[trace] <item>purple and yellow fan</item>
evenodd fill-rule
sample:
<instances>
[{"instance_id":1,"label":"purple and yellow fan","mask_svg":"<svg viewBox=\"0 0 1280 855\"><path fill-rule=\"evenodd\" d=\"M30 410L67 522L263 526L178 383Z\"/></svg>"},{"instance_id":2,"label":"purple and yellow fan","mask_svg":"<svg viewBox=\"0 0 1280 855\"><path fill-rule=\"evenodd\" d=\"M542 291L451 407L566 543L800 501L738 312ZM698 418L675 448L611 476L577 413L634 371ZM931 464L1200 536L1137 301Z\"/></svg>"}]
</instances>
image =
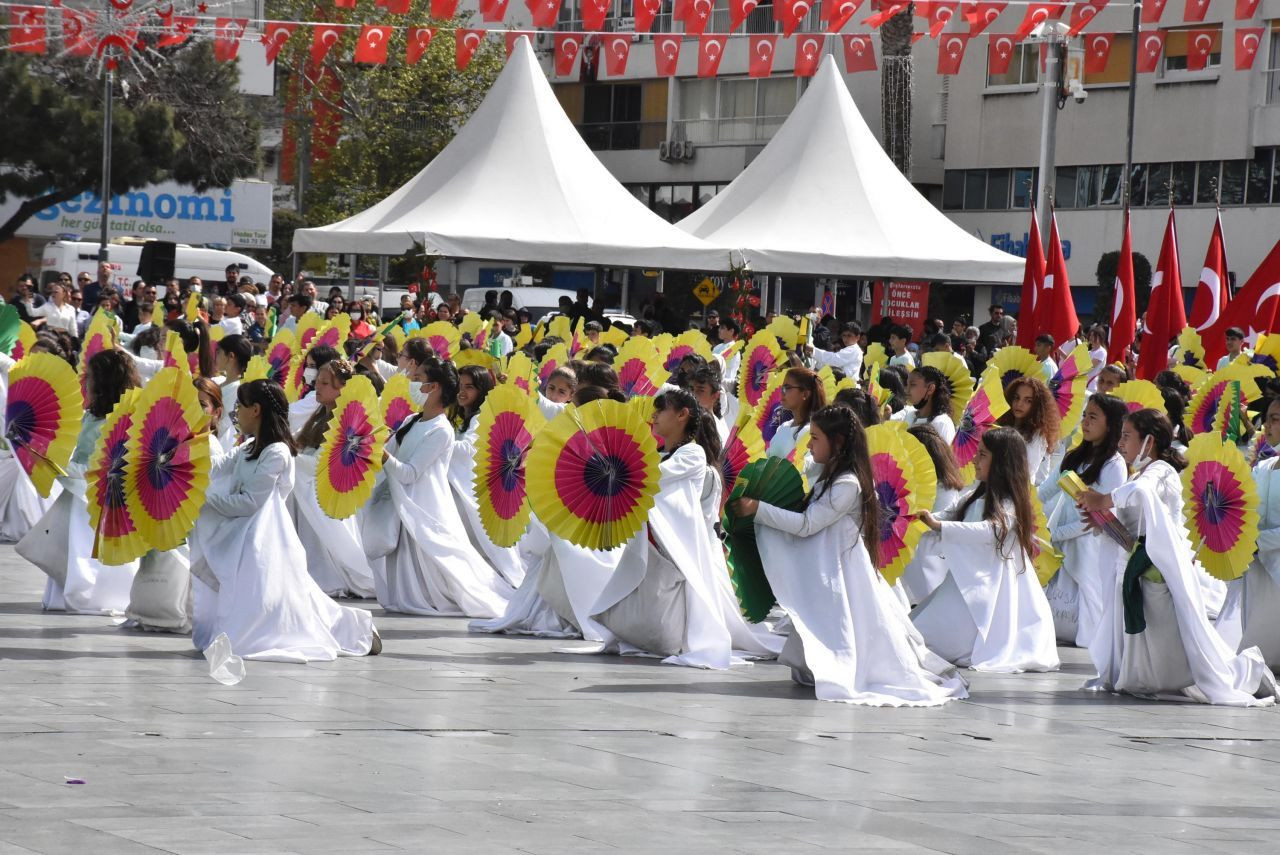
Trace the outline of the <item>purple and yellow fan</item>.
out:
<instances>
[{"instance_id":1,"label":"purple and yellow fan","mask_svg":"<svg viewBox=\"0 0 1280 855\"><path fill-rule=\"evenodd\" d=\"M56 476L63 475L75 447L83 410L83 403L78 385L76 371L64 360L46 352L30 352L10 371L8 392L5 408L5 437L18 461L42 497L48 497Z\"/></svg>"},{"instance_id":2,"label":"purple and yellow fan","mask_svg":"<svg viewBox=\"0 0 1280 855\"><path fill-rule=\"evenodd\" d=\"M144 555L150 547L129 511L125 491L125 458L137 400L141 393L141 389L128 389L104 423L86 471L89 521L95 533L93 556L108 566L126 564Z\"/></svg>"},{"instance_id":3,"label":"purple and yellow fan","mask_svg":"<svg viewBox=\"0 0 1280 855\"><path fill-rule=\"evenodd\" d=\"M1256 548L1259 521L1257 489L1248 465L1236 446L1223 442L1215 435L1193 436L1186 453L1188 465L1181 474L1183 487L1185 524L1196 556L1207 572L1220 580L1229 581L1242 575L1249 567Z\"/></svg>"},{"instance_id":4,"label":"purple and yellow fan","mask_svg":"<svg viewBox=\"0 0 1280 855\"><path fill-rule=\"evenodd\" d=\"M1277 456L1277 450L1267 441L1265 432L1260 431L1252 445L1250 460L1250 467L1256 466L1259 463L1271 458Z\"/></svg>"},{"instance_id":5,"label":"purple and yellow fan","mask_svg":"<svg viewBox=\"0 0 1280 855\"><path fill-rule=\"evenodd\" d=\"M420 410L415 404L411 395L411 382L407 375L395 374L387 381L380 397L380 411L384 423L391 432L396 432L407 418Z\"/></svg>"},{"instance_id":6,"label":"purple and yellow fan","mask_svg":"<svg viewBox=\"0 0 1280 855\"><path fill-rule=\"evenodd\" d=\"M316 497L320 507L330 518L343 519L351 516L367 502L372 492L376 475L382 468L383 445L387 430L382 418L378 397L371 381L366 376L356 375L344 385L336 402L317 456Z\"/></svg>"},{"instance_id":7,"label":"purple and yellow fan","mask_svg":"<svg viewBox=\"0 0 1280 855\"><path fill-rule=\"evenodd\" d=\"M526 393L508 384L491 390L477 416L477 434L474 471L474 490L485 531L496 546L513 547L527 529L531 513L526 469L527 457L535 435L544 427L546 422L537 405Z\"/></svg>"},{"instance_id":8,"label":"purple and yellow fan","mask_svg":"<svg viewBox=\"0 0 1280 855\"><path fill-rule=\"evenodd\" d=\"M664 357L663 368L669 375L678 369L682 360L689 356L700 356L707 362L711 362L712 354L711 349L707 339L700 330L693 329L682 333L673 340L671 347Z\"/></svg>"},{"instance_id":9,"label":"purple and yellow fan","mask_svg":"<svg viewBox=\"0 0 1280 855\"><path fill-rule=\"evenodd\" d=\"M297 320L295 328L296 332L296 351L303 353L310 348L321 327L326 323L321 315L312 311L307 311Z\"/></svg>"},{"instance_id":10,"label":"purple and yellow fan","mask_svg":"<svg viewBox=\"0 0 1280 855\"><path fill-rule=\"evenodd\" d=\"M983 373L991 372L997 376L1002 389L1007 389L1008 385L1020 377L1026 377L1043 380L1044 374L1041 365L1030 351L1018 346L1006 346L998 349L989 362Z\"/></svg>"},{"instance_id":11,"label":"purple and yellow fan","mask_svg":"<svg viewBox=\"0 0 1280 855\"><path fill-rule=\"evenodd\" d=\"M866 432L871 461L872 481L881 508L878 569L890 585L895 583L911 559L920 538L928 528L917 517L920 512L932 509L936 496L937 478L932 460L922 443L910 435L903 422L887 422L867 428Z\"/></svg>"},{"instance_id":12,"label":"purple and yellow fan","mask_svg":"<svg viewBox=\"0 0 1280 855\"><path fill-rule=\"evenodd\" d=\"M792 413L782 406L782 387L787 373L779 371L772 375L766 392L752 412L751 418L763 438L766 449L782 423L792 418Z\"/></svg>"},{"instance_id":13,"label":"purple and yellow fan","mask_svg":"<svg viewBox=\"0 0 1280 855\"><path fill-rule=\"evenodd\" d=\"M958 421L962 416L966 405L974 392L975 385L967 364L963 358L951 352L930 352L922 357L922 365L935 368L942 374L950 392L951 416L954 421Z\"/></svg>"},{"instance_id":14,"label":"purple and yellow fan","mask_svg":"<svg viewBox=\"0 0 1280 855\"><path fill-rule=\"evenodd\" d=\"M731 430L725 443L721 459L723 484L721 499L721 509L733 490L739 475L745 466L764 457L766 450L764 439L754 421L749 418L741 418Z\"/></svg>"},{"instance_id":15,"label":"purple and yellow fan","mask_svg":"<svg viewBox=\"0 0 1280 855\"><path fill-rule=\"evenodd\" d=\"M1227 396L1233 393L1246 406L1258 398L1261 393L1258 384L1259 379L1269 377L1271 372L1266 366L1252 364L1243 359L1231 363L1219 371L1214 372L1194 396L1184 416L1186 427L1194 435L1212 432L1222 424L1217 418Z\"/></svg>"},{"instance_id":16,"label":"purple and yellow fan","mask_svg":"<svg viewBox=\"0 0 1280 855\"><path fill-rule=\"evenodd\" d=\"M973 461L977 455L984 434L996 425L997 421L1008 411L1009 405L1003 390L999 385L999 376L993 373L984 373L977 389L970 399L956 424L956 434L952 442L952 450L965 482L973 481L974 473Z\"/></svg>"},{"instance_id":17,"label":"purple and yellow fan","mask_svg":"<svg viewBox=\"0 0 1280 855\"><path fill-rule=\"evenodd\" d=\"M86 331L81 350L78 366L79 381L83 400L87 410L89 403L87 384L87 364L92 357L105 350L114 349L118 341L118 332L114 322L114 316L99 309L94 315Z\"/></svg>"},{"instance_id":18,"label":"purple and yellow fan","mask_svg":"<svg viewBox=\"0 0 1280 855\"><path fill-rule=\"evenodd\" d=\"M1177 364L1191 367L1207 371L1206 357L1202 339L1198 332L1192 326L1186 326L1180 333L1176 340L1177 346Z\"/></svg>"},{"instance_id":19,"label":"purple and yellow fan","mask_svg":"<svg viewBox=\"0 0 1280 855\"><path fill-rule=\"evenodd\" d=\"M762 331L753 336L745 347L739 374L739 394L742 411L755 409L768 390L772 376L778 368L784 364L785 356L777 344L774 336L766 331Z\"/></svg>"},{"instance_id":20,"label":"purple and yellow fan","mask_svg":"<svg viewBox=\"0 0 1280 855\"><path fill-rule=\"evenodd\" d=\"M1259 338L1251 356L1251 362L1264 366L1274 374L1280 373L1280 334L1262 334Z\"/></svg>"}]
</instances>

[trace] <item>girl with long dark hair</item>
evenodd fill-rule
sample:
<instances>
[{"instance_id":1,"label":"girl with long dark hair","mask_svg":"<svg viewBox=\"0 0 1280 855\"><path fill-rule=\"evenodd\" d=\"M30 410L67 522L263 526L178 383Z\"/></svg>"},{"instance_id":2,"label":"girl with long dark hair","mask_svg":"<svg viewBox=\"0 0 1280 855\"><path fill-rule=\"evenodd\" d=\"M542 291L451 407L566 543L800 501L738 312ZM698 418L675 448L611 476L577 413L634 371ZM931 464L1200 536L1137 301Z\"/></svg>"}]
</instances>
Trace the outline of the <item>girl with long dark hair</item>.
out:
<instances>
[{"instance_id":1,"label":"girl with long dark hair","mask_svg":"<svg viewBox=\"0 0 1280 855\"><path fill-rule=\"evenodd\" d=\"M950 510L956 505L967 486L950 445L945 443L934 428L926 424L916 424L907 431L922 444L933 462L937 485L932 511L936 516ZM908 605L922 602L945 578L947 569L945 558L935 552L917 550L903 571L898 588L902 593Z\"/></svg>"},{"instance_id":2,"label":"girl with long dark hair","mask_svg":"<svg viewBox=\"0 0 1280 855\"><path fill-rule=\"evenodd\" d=\"M1060 418L1057 405L1047 385L1037 378L1019 377L1009 383L1004 393L1010 409L999 419L998 425L1014 428L1022 437L1027 446L1028 468L1032 484L1039 485L1050 475L1051 466L1050 453L1058 444Z\"/></svg>"},{"instance_id":3,"label":"girl with long dark hair","mask_svg":"<svg viewBox=\"0 0 1280 855\"><path fill-rule=\"evenodd\" d=\"M916 424L927 424L933 427L946 443L950 444L955 436L956 430L951 411L951 394L950 387L941 371L932 366L922 366L911 371L907 385L907 395L915 411L906 420L909 426Z\"/></svg>"},{"instance_id":4,"label":"girl with long dark hair","mask_svg":"<svg viewBox=\"0 0 1280 855\"><path fill-rule=\"evenodd\" d=\"M1033 564L1035 523L1025 443L1013 428L997 428L985 432L974 462L977 485L952 511L937 516L925 511L919 517L934 533L924 535L917 550L939 554L946 560L947 577L911 614L930 649L957 665L995 672L1052 671L1059 667L1052 616Z\"/></svg>"},{"instance_id":5,"label":"girl with long dark hair","mask_svg":"<svg viewBox=\"0 0 1280 855\"><path fill-rule=\"evenodd\" d=\"M808 433L810 416L826 405L825 392L821 379L814 372L802 367L794 367L787 370L782 385L782 406L792 417L780 424L769 443L767 451L768 456L790 458L801 440Z\"/></svg>"}]
</instances>

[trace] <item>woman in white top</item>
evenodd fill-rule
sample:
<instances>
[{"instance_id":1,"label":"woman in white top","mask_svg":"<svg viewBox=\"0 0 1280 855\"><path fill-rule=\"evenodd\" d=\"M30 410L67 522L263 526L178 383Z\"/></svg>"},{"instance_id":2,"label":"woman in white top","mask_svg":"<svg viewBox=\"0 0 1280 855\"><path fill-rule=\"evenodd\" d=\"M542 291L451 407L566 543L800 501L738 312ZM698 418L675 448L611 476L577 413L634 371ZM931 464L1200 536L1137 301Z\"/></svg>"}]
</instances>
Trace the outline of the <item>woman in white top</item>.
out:
<instances>
[{"instance_id":1,"label":"woman in white top","mask_svg":"<svg viewBox=\"0 0 1280 855\"><path fill-rule=\"evenodd\" d=\"M937 486L932 511L935 515L941 515L950 510L957 504L967 485L956 462L951 446L943 441L937 431L927 424L912 425L908 430L926 449L934 465ZM898 585L909 604L919 604L945 580L947 568L945 558L939 554L917 550L903 572Z\"/></svg>"},{"instance_id":2,"label":"woman in white top","mask_svg":"<svg viewBox=\"0 0 1280 855\"><path fill-rule=\"evenodd\" d=\"M1250 707L1274 702L1276 684L1258 648L1250 647L1238 653L1209 622L1197 575L1204 572L1195 561L1182 521L1182 487L1178 472L1186 462L1172 447L1173 429L1164 413L1148 408L1128 415L1124 423L1118 448L1134 474L1109 495L1091 491L1084 494L1079 504L1089 510L1112 510L1139 542L1131 554L1109 539L1100 548L1099 564L1109 584L1109 597L1089 651L1099 676L1087 688L1159 698L1189 699L1205 703Z\"/></svg>"},{"instance_id":3,"label":"woman in white top","mask_svg":"<svg viewBox=\"0 0 1280 855\"><path fill-rule=\"evenodd\" d=\"M1058 642L1085 648L1091 642L1102 615L1104 605L1110 595L1111 579L1100 571L1099 555L1105 536L1087 524L1071 498L1059 485L1059 476L1074 472L1085 485L1100 493L1108 494L1127 480L1128 469L1117 448L1127 408L1119 399L1106 394L1094 394L1085 406L1080 426L1081 443L1064 456L1060 469L1042 483L1039 490L1053 546L1063 554L1062 565L1045 588L1053 612Z\"/></svg>"},{"instance_id":4,"label":"woman in white top","mask_svg":"<svg viewBox=\"0 0 1280 855\"><path fill-rule=\"evenodd\" d=\"M373 567L378 600L385 610L427 615L459 615L488 618L501 616L514 589L491 567L469 541L449 484L448 471L456 433L445 412L456 403L459 381L452 364L431 362L419 367L412 378L426 396L420 413L407 418L387 444L385 463L370 503L365 508L361 529L364 546Z\"/></svg>"},{"instance_id":5,"label":"woman in white top","mask_svg":"<svg viewBox=\"0 0 1280 855\"><path fill-rule=\"evenodd\" d=\"M341 356L336 349L325 345L314 345L307 352L303 359L303 385L298 399L289 405L289 426L294 435L299 432L320 406L315 394L315 384L321 367L332 360L337 359Z\"/></svg>"},{"instance_id":6,"label":"woman in white top","mask_svg":"<svg viewBox=\"0 0 1280 855\"><path fill-rule=\"evenodd\" d=\"M1019 377L1009 383L1005 390L1005 396L1010 408L1000 419L998 424L1016 429L1026 443L1028 470L1033 485L1039 485L1047 478L1051 470L1050 450L1057 446L1059 436L1060 414L1056 403L1047 385L1037 378Z\"/></svg>"},{"instance_id":7,"label":"woman in white top","mask_svg":"<svg viewBox=\"0 0 1280 855\"><path fill-rule=\"evenodd\" d=\"M299 663L333 660L337 657L376 654L382 649L369 611L338 605L321 591L306 571L306 555L287 514L286 499L293 486L295 444L288 430L288 405L282 389L266 379L239 386L237 422L247 442L213 462L205 502L190 539L194 596L193 643L205 651L219 635L226 634L234 655L247 659Z\"/></svg>"},{"instance_id":8,"label":"woman in white top","mask_svg":"<svg viewBox=\"0 0 1280 855\"><path fill-rule=\"evenodd\" d=\"M940 554L946 561L947 574L942 584L912 612L912 618L930 649L957 665L998 672L1051 671L1059 667L1052 616L1032 562L1034 521L1024 441L1016 431L1004 427L986 431L973 464L978 486L940 519L925 511L919 517L933 531L922 538L918 550Z\"/></svg>"},{"instance_id":9,"label":"woman in white top","mask_svg":"<svg viewBox=\"0 0 1280 855\"><path fill-rule=\"evenodd\" d=\"M967 696L965 682L950 665L931 652L875 566L879 542L880 508L874 489L865 432L854 413L843 406L821 409L811 421L810 446L815 462L823 468L801 512L788 511L749 499L738 500L736 511L744 516L754 514L758 546L773 592L794 626L779 659L791 667L795 681L814 686L817 699L878 706L931 706Z\"/></svg>"},{"instance_id":10,"label":"woman in white top","mask_svg":"<svg viewBox=\"0 0 1280 855\"><path fill-rule=\"evenodd\" d=\"M1092 392L1096 391L1096 381L1103 368L1107 365L1107 361L1109 338L1109 328L1104 324L1096 324L1088 330L1088 341L1091 364L1087 377L1087 391Z\"/></svg>"},{"instance_id":11,"label":"woman in white top","mask_svg":"<svg viewBox=\"0 0 1280 855\"><path fill-rule=\"evenodd\" d=\"M244 335L226 335L217 343L214 360L216 373L221 376L222 397L224 402L223 411L216 426L217 435L224 449L230 450L236 443L236 430L233 417L237 392L242 377L253 354L252 345Z\"/></svg>"},{"instance_id":12,"label":"woman in white top","mask_svg":"<svg viewBox=\"0 0 1280 855\"><path fill-rule=\"evenodd\" d=\"M938 369L931 366L923 366L910 371L907 387L907 396L913 408L913 413L908 421L908 426L916 424L927 424L934 428L946 444L950 444L957 433L951 411L951 391L945 377Z\"/></svg>"},{"instance_id":13,"label":"woman in white top","mask_svg":"<svg viewBox=\"0 0 1280 855\"><path fill-rule=\"evenodd\" d=\"M767 456L780 457L794 461L794 453L799 443L809 433L809 421L812 414L826 405L825 393L822 381L814 371L800 367L794 367L787 370L781 388L781 407L791 414L791 418L781 423L768 443Z\"/></svg>"},{"instance_id":14,"label":"woman in white top","mask_svg":"<svg viewBox=\"0 0 1280 855\"><path fill-rule=\"evenodd\" d=\"M64 287L55 283L52 287L49 300L31 312L33 320L38 321L43 318L45 328L61 330L78 339L79 333L76 308L68 300L68 294Z\"/></svg>"}]
</instances>

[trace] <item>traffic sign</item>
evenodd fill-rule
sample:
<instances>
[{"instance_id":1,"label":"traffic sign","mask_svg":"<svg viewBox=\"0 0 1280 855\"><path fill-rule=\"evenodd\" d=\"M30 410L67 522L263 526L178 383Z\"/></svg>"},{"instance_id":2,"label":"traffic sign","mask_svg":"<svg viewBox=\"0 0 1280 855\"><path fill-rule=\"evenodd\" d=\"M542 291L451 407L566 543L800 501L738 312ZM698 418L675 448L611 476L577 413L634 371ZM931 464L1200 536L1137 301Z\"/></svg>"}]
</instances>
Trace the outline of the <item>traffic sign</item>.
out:
<instances>
[{"instance_id":1,"label":"traffic sign","mask_svg":"<svg viewBox=\"0 0 1280 855\"><path fill-rule=\"evenodd\" d=\"M705 278L694 285L693 292L705 307L713 302L721 293L720 288L711 278Z\"/></svg>"}]
</instances>

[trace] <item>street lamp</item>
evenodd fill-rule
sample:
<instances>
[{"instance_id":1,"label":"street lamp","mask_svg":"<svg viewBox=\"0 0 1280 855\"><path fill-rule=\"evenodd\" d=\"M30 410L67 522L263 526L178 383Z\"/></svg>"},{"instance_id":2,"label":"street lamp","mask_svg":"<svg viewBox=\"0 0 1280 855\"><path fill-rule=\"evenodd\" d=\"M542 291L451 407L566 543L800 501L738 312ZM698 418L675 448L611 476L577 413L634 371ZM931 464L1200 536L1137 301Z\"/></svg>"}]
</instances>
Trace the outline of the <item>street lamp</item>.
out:
<instances>
[{"instance_id":1,"label":"street lamp","mask_svg":"<svg viewBox=\"0 0 1280 855\"><path fill-rule=\"evenodd\" d=\"M1035 195L1036 215L1042 235L1049 230L1048 213L1054 190L1057 112L1064 107L1068 96L1073 97L1080 104L1088 95L1078 81L1072 80L1069 90L1065 81L1066 61L1070 27L1065 22L1047 21L1036 26L1031 33L1033 42L1041 44L1045 53L1045 71L1042 83L1042 123L1038 170L1040 186Z\"/></svg>"}]
</instances>

